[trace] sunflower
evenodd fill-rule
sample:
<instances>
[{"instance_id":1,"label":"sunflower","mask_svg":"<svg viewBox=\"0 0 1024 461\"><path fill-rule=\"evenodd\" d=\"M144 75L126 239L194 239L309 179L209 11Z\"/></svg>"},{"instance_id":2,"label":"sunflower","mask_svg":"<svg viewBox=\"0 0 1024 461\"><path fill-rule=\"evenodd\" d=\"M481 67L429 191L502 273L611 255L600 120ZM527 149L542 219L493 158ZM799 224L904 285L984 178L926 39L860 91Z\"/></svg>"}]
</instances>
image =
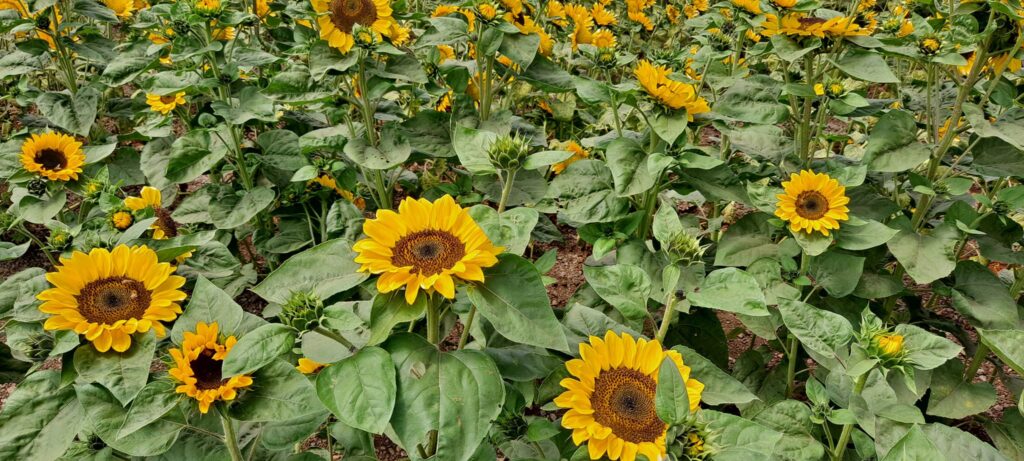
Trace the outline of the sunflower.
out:
<instances>
[{"instance_id":1,"label":"sunflower","mask_svg":"<svg viewBox=\"0 0 1024 461\"><path fill-rule=\"evenodd\" d=\"M48 131L42 134L33 134L22 143L20 160L25 170L31 173L36 173L50 180L59 181L77 180L85 160L85 156L81 148L82 144L69 135Z\"/></svg>"},{"instance_id":2,"label":"sunflower","mask_svg":"<svg viewBox=\"0 0 1024 461\"><path fill-rule=\"evenodd\" d=\"M594 4L591 10L591 15L595 23L600 26L608 26L617 24L617 19L615 15L607 10L603 4Z\"/></svg>"},{"instance_id":3,"label":"sunflower","mask_svg":"<svg viewBox=\"0 0 1024 461\"><path fill-rule=\"evenodd\" d=\"M378 34L389 35L392 20L391 16L392 12L390 0L311 0L312 6L318 15L317 20L320 27L320 37L328 42L330 46L346 54L354 45L354 39L352 35L353 28L357 24L370 28Z\"/></svg>"},{"instance_id":4,"label":"sunflower","mask_svg":"<svg viewBox=\"0 0 1024 461\"><path fill-rule=\"evenodd\" d=\"M557 175L563 173L568 166L577 161L591 157L590 156L590 152L584 149L584 148L574 141L569 141L563 145L565 150L574 153L571 157L556 164L552 165L551 169L553 173Z\"/></svg>"},{"instance_id":5,"label":"sunflower","mask_svg":"<svg viewBox=\"0 0 1024 461\"><path fill-rule=\"evenodd\" d=\"M655 66L646 60L641 60L634 72L641 85L651 96L663 105L672 109L686 109L689 120L693 121L693 115L710 111L707 101L698 95L694 86L686 83L670 79L671 69L664 66Z\"/></svg>"},{"instance_id":6,"label":"sunflower","mask_svg":"<svg viewBox=\"0 0 1024 461\"><path fill-rule=\"evenodd\" d=\"M119 230L125 230L133 224L134 220L132 214L126 211L118 211L113 213L111 217L111 222L114 227Z\"/></svg>"},{"instance_id":7,"label":"sunflower","mask_svg":"<svg viewBox=\"0 0 1024 461\"><path fill-rule=\"evenodd\" d=\"M780 34L794 36L812 36L820 38L824 38L826 34L825 26L827 22L825 19L810 17L803 13L793 13L782 16L781 18L773 14L767 14L763 23L761 34L769 37Z\"/></svg>"},{"instance_id":8,"label":"sunflower","mask_svg":"<svg viewBox=\"0 0 1024 461\"><path fill-rule=\"evenodd\" d=\"M446 195L433 202L423 199L406 198L399 206L398 211L379 210L375 219L364 221L363 231L368 237L356 243L352 248L360 254L354 260L362 265L359 271L378 274L377 287L382 294L406 287L405 298L410 305L414 302L420 289L432 293L436 291L446 298L454 299L456 278L468 281L484 281L483 269L497 264L497 257L504 249L494 245L464 209L457 204L451 196Z\"/></svg>"},{"instance_id":9,"label":"sunflower","mask_svg":"<svg viewBox=\"0 0 1024 461\"><path fill-rule=\"evenodd\" d=\"M206 414L210 406L215 400L230 401L237 397L237 390L252 385L253 381L249 375L240 375L225 379L222 375L222 363L237 341L234 336L228 336L222 343L218 334L218 326L216 322L209 324L198 322L195 333L185 332L181 348L171 348L170 352L176 366L168 371L170 376L183 384L177 386L176 391L198 400L200 413Z\"/></svg>"},{"instance_id":10,"label":"sunflower","mask_svg":"<svg viewBox=\"0 0 1024 461\"><path fill-rule=\"evenodd\" d=\"M135 213L145 209L152 209L157 220L152 224L151 229L153 229L153 239L160 240L178 236L177 226L170 214L170 212L162 207L162 195L159 189L148 186L144 186L141 191L139 197L126 197L123 204Z\"/></svg>"},{"instance_id":11,"label":"sunflower","mask_svg":"<svg viewBox=\"0 0 1024 461\"><path fill-rule=\"evenodd\" d=\"M592 37L592 44L599 48L613 48L617 45L617 40L614 34L610 31L606 29L600 29L594 33Z\"/></svg>"},{"instance_id":12,"label":"sunflower","mask_svg":"<svg viewBox=\"0 0 1024 461\"><path fill-rule=\"evenodd\" d=\"M327 366L327 364L320 363L310 359L304 357L298 359L298 364L296 368L299 371L304 374L313 374L318 372Z\"/></svg>"},{"instance_id":13,"label":"sunflower","mask_svg":"<svg viewBox=\"0 0 1024 461\"><path fill-rule=\"evenodd\" d=\"M839 221L848 219L848 207L849 199L845 194L845 187L839 185L838 181L823 173L816 173L808 170L804 170L799 173L792 174L790 180L782 183L785 193L777 195L778 201L775 215L790 223L790 229L794 232L804 231L809 234L817 230L827 237L830 229L839 229Z\"/></svg>"},{"instance_id":14,"label":"sunflower","mask_svg":"<svg viewBox=\"0 0 1024 461\"><path fill-rule=\"evenodd\" d=\"M757 15L762 13L759 0L731 0L731 3L735 6L741 8L746 11L752 14Z\"/></svg>"},{"instance_id":15,"label":"sunflower","mask_svg":"<svg viewBox=\"0 0 1024 461\"><path fill-rule=\"evenodd\" d=\"M608 330L603 340L591 335L589 343L581 343L579 347L581 359L568 360L566 367L573 378L565 378L559 384L567 390L554 400L556 406L569 409L562 417L562 426L573 430L572 440L577 446L587 441L590 458L596 460L605 455L612 460L634 461L639 453L649 460L665 459L667 424L660 419L655 410L655 395L658 383L660 366L665 358L670 358L678 368L686 387L691 411L697 411L704 385L695 379L690 378L690 368L683 363L682 356L675 350L664 350L658 340L635 339L628 334L620 335Z\"/></svg>"},{"instance_id":16,"label":"sunflower","mask_svg":"<svg viewBox=\"0 0 1024 461\"><path fill-rule=\"evenodd\" d=\"M166 115L177 107L186 103L185 97L185 92L179 92L172 95L162 95L150 93L147 93L146 98L146 103L150 106L152 111Z\"/></svg>"},{"instance_id":17,"label":"sunflower","mask_svg":"<svg viewBox=\"0 0 1024 461\"><path fill-rule=\"evenodd\" d=\"M182 311L178 303L187 297L180 289L185 284L185 278L171 274L176 270L169 264L159 262L155 251L145 246L130 247L120 244L113 251L97 248L87 254L75 251L69 259L61 258L61 265L46 275L47 280L55 287L43 291L37 297L43 302L39 310L52 316L45 321L44 328L48 330L71 330L83 335L101 352L112 349L121 353L130 347L132 333L154 330L159 338L166 334L162 321L173 321Z\"/></svg>"},{"instance_id":18,"label":"sunflower","mask_svg":"<svg viewBox=\"0 0 1024 461\"><path fill-rule=\"evenodd\" d=\"M135 4L134 0L103 0L103 3L119 17L124 18L130 17L135 9Z\"/></svg>"},{"instance_id":19,"label":"sunflower","mask_svg":"<svg viewBox=\"0 0 1024 461\"><path fill-rule=\"evenodd\" d=\"M878 349L881 354L887 357L898 357L903 352L904 336L893 333L891 334L878 334L874 339Z\"/></svg>"},{"instance_id":20,"label":"sunflower","mask_svg":"<svg viewBox=\"0 0 1024 461\"><path fill-rule=\"evenodd\" d=\"M318 176L307 183L307 187L316 184L325 189L332 190L336 192L340 196L355 205L358 209L363 210L365 209L365 200L361 197L355 196L352 192L339 187L335 178L329 173L322 172Z\"/></svg>"}]
</instances>

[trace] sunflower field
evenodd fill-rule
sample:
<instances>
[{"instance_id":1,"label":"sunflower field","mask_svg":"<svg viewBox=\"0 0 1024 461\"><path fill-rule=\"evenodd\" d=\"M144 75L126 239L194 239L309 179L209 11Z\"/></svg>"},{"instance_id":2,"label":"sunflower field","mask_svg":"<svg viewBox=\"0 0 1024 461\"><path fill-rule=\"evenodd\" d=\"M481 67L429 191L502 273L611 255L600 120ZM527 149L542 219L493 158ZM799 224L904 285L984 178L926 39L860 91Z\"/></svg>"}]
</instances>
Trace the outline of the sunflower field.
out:
<instances>
[{"instance_id":1,"label":"sunflower field","mask_svg":"<svg viewBox=\"0 0 1024 461\"><path fill-rule=\"evenodd\" d=\"M0 0L0 461L76 460L755 461L1024 461L1024 44L1024 6L1017 0L387 0Z\"/></svg>"}]
</instances>

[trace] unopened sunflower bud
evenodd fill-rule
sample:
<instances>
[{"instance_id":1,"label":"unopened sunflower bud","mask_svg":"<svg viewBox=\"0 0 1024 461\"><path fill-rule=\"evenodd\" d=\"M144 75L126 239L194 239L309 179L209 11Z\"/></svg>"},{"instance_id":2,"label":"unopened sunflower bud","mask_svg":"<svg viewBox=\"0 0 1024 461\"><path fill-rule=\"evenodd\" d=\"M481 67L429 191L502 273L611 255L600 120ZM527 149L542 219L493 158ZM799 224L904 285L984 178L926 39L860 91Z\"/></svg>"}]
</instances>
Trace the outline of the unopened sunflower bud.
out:
<instances>
[{"instance_id":1,"label":"unopened sunflower bud","mask_svg":"<svg viewBox=\"0 0 1024 461\"><path fill-rule=\"evenodd\" d=\"M932 36L928 36L921 39L918 43L918 49L923 55L930 56L936 55L941 50L942 42L938 37Z\"/></svg>"},{"instance_id":2,"label":"unopened sunflower bud","mask_svg":"<svg viewBox=\"0 0 1024 461\"><path fill-rule=\"evenodd\" d=\"M993 212L1000 215L1005 215L1011 211L1012 209L1011 205L1005 201L999 200L993 203L992 208Z\"/></svg>"},{"instance_id":3,"label":"unopened sunflower bud","mask_svg":"<svg viewBox=\"0 0 1024 461\"><path fill-rule=\"evenodd\" d=\"M357 23L352 30L353 38L356 46L366 49L371 49L378 44L377 34L370 28Z\"/></svg>"},{"instance_id":4,"label":"unopened sunflower bud","mask_svg":"<svg viewBox=\"0 0 1024 461\"><path fill-rule=\"evenodd\" d=\"M30 337L27 341L28 347L26 352L29 358L36 362L42 362L48 358L54 346L54 342L51 336L44 334L37 334Z\"/></svg>"},{"instance_id":5,"label":"unopened sunflower bud","mask_svg":"<svg viewBox=\"0 0 1024 461\"><path fill-rule=\"evenodd\" d=\"M48 242L50 246L56 249L64 249L70 242L72 237L68 231L64 229L59 228L51 231L48 237Z\"/></svg>"},{"instance_id":6,"label":"unopened sunflower bud","mask_svg":"<svg viewBox=\"0 0 1024 461\"><path fill-rule=\"evenodd\" d=\"M903 352L903 348L904 336L893 333L891 334L880 334L874 337L874 341L880 356L887 358L898 358Z\"/></svg>"},{"instance_id":7,"label":"unopened sunflower bud","mask_svg":"<svg viewBox=\"0 0 1024 461\"><path fill-rule=\"evenodd\" d=\"M683 450L681 460L700 461L713 458L713 455L719 451L716 443L717 437L717 433L709 429L706 423L693 422L680 438L682 442Z\"/></svg>"},{"instance_id":8,"label":"unopened sunflower bud","mask_svg":"<svg viewBox=\"0 0 1024 461\"><path fill-rule=\"evenodd\" d=\"M46 193L47 185L45 180L39 179L34 179L28 183L27 188L29 193L36 196L41 196Z\"/></svg>"},{"instance_id":9,"label":"unopened sunflower bud","mask_svg":"<svg viewBox=\"0 0 1024 461\"><path fill-rule=\"evenodd\" d=\"M36 19L36 28L44 30L48 30L51 24L50 18L48 14L40 14Z\"/></svg>"},{"instance_id":10,"label":"unopened sunflower bud","mask_svg":"<svg viewBox=\"0 0 1024 461\"><path fill-rule=\"evenodd\" d=\"M529 153L529 147L528 140L517 136L501 136L492 144L488 151L489 157L493 166L499 169L509 171L518 170L526 160L526 157Z\"/></svg>"},{"instance_id":11,"label":"unopened sunflower bud","mask_svg":"<svg viewBox=\"0 0 1024 461\"><path fill-rule=\"evenodd\" d=\"M675 262L685 266L690 265L701 260L707 247L700 244L700 239L686 232L681 232L673 237L666 250L670 258Z\"/></svg>"},{"instance_id":12,"label":"unopened sunflower bud","mask_svg":"<svg viewBox=\"0 0 1024 461\"><path fill-rule=\"evenodd\" d=\"M291 298L282 306L282 310L279 316L283 323L299 330L304 331L312 330L319 326L320 317L322 316L324 306L322 300L315 295L303 292L297 292L292 294Z\"/></svg>"},{"instance_id":13,"label":"unopened sunflower bud","mask_svg":"<svg viewBox=\"0 0 1024 461\"><path fill-rule=\"evenodd\" d=\"M614 48L601 48L596 52L595 61L600 67L612 69L617 63L617 57Z\"/></svg>"},{"instance_id":14,"label":"unopened sunflower bud","mask_svg":"<svg viewBox=\"0 0 1024 461\"><path fill-rule=\"evenodd\" d=\"M134 219L133 215L129 212L124 210L114 212L111 216L111 225L115 228L122 231L127 229L134 223Z\"/></svg>"}]
</instances>

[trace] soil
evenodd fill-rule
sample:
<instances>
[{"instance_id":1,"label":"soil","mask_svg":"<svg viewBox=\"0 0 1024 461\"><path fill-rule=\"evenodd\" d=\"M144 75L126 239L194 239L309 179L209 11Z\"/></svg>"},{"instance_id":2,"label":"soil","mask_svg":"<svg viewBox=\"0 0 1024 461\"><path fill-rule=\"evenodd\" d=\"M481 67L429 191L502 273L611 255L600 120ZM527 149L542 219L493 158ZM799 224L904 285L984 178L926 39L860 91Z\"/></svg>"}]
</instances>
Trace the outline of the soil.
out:
<instances>
[{"instance_id":1,"label":"soil","mask_svg":"<svg viewBox=\"0 0 1024 461\"><path fill-rule=\"evenodd\" d=\"M532 255L536 258L553 249L557 251L556 263L546 275L554 278L555 282L547 286L547 291L553 307L564 308L568 300L585 280L583 273L584 263L592 251L591 245L580 239L575 229L565 225L558 225L563 237L561 241L549 243L537 243L533 245Z\"/></svg>"}]
</instances>

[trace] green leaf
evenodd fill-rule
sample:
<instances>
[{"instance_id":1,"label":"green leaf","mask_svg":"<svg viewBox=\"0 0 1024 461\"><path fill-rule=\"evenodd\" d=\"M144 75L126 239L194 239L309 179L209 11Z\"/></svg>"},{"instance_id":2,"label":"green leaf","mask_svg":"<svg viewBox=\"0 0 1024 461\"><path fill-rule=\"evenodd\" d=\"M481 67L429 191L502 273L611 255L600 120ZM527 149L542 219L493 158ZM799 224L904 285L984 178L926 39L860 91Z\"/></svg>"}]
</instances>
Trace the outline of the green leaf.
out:
<instances>
[{"instance_id":1,"label":"green leaf","mask_svg":"<svg viewBox=\"0 0 1024 461\"><path fill-rule=\"evenodd\" d=\"M419 336L408 334L400 334L389 339L384 348L391 353L397 372L398 387L396 404L390 424L400 445L406 448L413 459L419 460L417 447L427 448L429 432L437 431L437 449L433 459L451 461L467 461L471 459L500 411L505 398L505 387L497 368L488 356L479 351L461 350L449 353L442 352Z\"/></svg>"},{"instance_id":2,"label":"green leaf","mask_svg":"<svg viewBox=\"0 0 1024 461\"><path fill-rule=\"evenodd\" d=\"M782 299L778 306L784 323L799 340L803 346L810 350L827 357L833 357L839 354L839 349L847 344L853 337L853 327L846 318L838 314L818 308L799 301Z\"/></svg>"},{"instance_id":3,"label":"green leaf","mask_svg":"<svg viewBox=\"0 0 1024 461\"><path fill-rule=\"evenodd\" d=\"M769 315L763 291L753 276L737 268L723 268L711 272L701 283L699 290L689 294L687 298L693 305L712 308L752 316L765 316Z\"/></svg>"},{"instance_id":4,"label":"green leaf","mask_svg":"<svg viewBox=\"0 0 1024 461\"><path fill-rule=\"evenodd\" d=\"M130 348L124 352L117 352L112 349L103 353L99 352L90 344L78 348L74 354L74 367L78 374L76 381L80 383L97 383L106 388L124 406L133 400L146 384L156 348L156 341L153 334L134 334Z\"/></svg>"},{"instance_id":5,"label":"green leaf","mask_svg":"<svg viewBox=\"0 0 1024 461\"><path fill-rule=\"evenodd\" d=\"M250 373L272 362L276 358L291 350L295 341L295 329L282 324L273 324L267 323L243 335L225 358L222 365L222 375L228 377Z\"/></svg>"},{"instance_id":6,"label":"green leaf","mask_svg":"<svg viewBox=\"0 0 1024 461\"><path fill-rule=\"evenodd\" d=\"M389 293L379 293L374 297L371 310L370 325L371 334L368 345L375 345L381 343L389 337L394 327L400 323L413 321L421 317L425 311L428 300L427 296L418 296L413 304L406 303L403 291L396 290Z\"/></svg>"},{"instance_id":7,"label":"green leaf","mask_svg":"<svg viewBox=\"0 0 1024 461\"><path fill-rule=\"evenodd\" d=\"M1009 458L1015 460L1024 459L1024 419L1019 408L1007 408L1004 413L1001 419L997 421L987 421L983 423L986 429L986 433L993 441L995 446L1005 455Z\"/></svg>"},{"instance_id":8,"label":"green leaf","mask_svg":"<svg viewBox=\"0 0 1024 461\"><path fill-rule=\"evenodd\" d=\"M497 134L489 131L478 130L460 125L453 128L452 135L452 145L461 164L473 174L492 174L496 171L490 160L488 150L497 138Z\"/></svg>"},{"instance_id":9,"label":"green leaf","mask_svg":"<svg viewBox=\"0 0 1024 461\"><path fill-rule=\"evenodd\" d=\"M1024 126L1024 112L1017 108L1013 108L998 118L996 122L992 123L981 108L974 104L964 104L964 116L980 138L996 138L1018 149L1024 149L1024 134L1022 130Z\"/></svg>"},{"instance_id":10,"label":"green leaf","mask_svg":"<svg viewBox=\"0 0 1024 461\"><path fill-rule=\"evenodd\" d=\"M1000 177L1009 176L1024 177L1024 151L1001 139L995 138L985 138L980 140L973 151L974 157L971 168L981 174Z\"/></svg>"},{"instance_id":11,"label":"green leaf","mask_svg":"<svg viewBox=\"0 0 1024 461\"><path fill-rule=\"evenodd\" d=\"M798 253L785 250L783 246L777 245L771 238L771 228L767 222L770 216L763 213L752 213L745 216L731 226L722 234L716 254L714 266L749 266L755 261L762 258L769 258L778 259L780 255L784 253L788 256L794 256Z\"/></svg>"},{"instance_id":12,"label":"green leaf","mask_svg":"<svg viewBox=\"0 0 1024 461\"><path fill-rule=\"evenodd\" d=\"M652 291L652 283L646 271L635 265L618 264L609 266L584 266L583 271L588 284L594 289L601 298L612 306L628 319L635 320L645 317L647 313L647 300Z\"/></svg>"},{"instance_id":13,"label":"green leaf","mask_svg":"<svg viewBox=\"0 0 1024 461\"><path fill-rule=\"evenodd\" d=\"M664 113L655 115L651 121L651 127L658 136L670 146L672 146L681 134L685 131L688 121L688 115L685 110L669 114Z\"/></svg>"},{"instance_id":14,"label":"green leaf","mask_svg":"<svg viewBox=\"0 0 1024 461\"><path fill-rule=\"evenodd\" d=\"M526 35L518 33L513 34L506 34L500 45L499 50L502 55L507 57L522 68L528 68L537 54L538 49L540 42L540 35L533 33Z\"/></svg>"},{"instance_id":15,"label":"green leaf","mask_svg":"<svg viewBox=\"0 0 1024 461\"><path fill-rule=\"evenodd\" d=\"M655 396L655 409L659 418L666 423L671 425L680 424L686 421L690 415L690 405L687 387L674 361L666 356L659 367L659 378Z\"/></svg>"},{"instance_id":16,"label":"green leaf","mask_svg":"<svg viewBox=\"0 0 1024 461\"><path fill-rule=\"evenodd\" d=\"M765 459L767 454L774 452L776 446L782 438L783 434L762 425L741 417L711 410L702 410L699 414L708 424L708 429L719 434L716 443L721 449L714 456L715 461L745 461L761 459Z\"/></svg>"},{"instance_id":17,"label":"green leaf","mask_svg":"<svg viewBox=\"0 0 1024 461\"><path fill-rule=\"evenodd\" d=\"M247 191L243 191L241 195L230 193L211 201L209 210L211 221L218 229L233 229L241 226L249 222L274 202L275 196L274 190L260 186Z\"/></svg>"},{"instance_id":18,"label":"green leaf","mask_svg":"<svg viewBox=\"0 0 1024 461\"><path fill-rule=\"evenodd\" d=\"M938 336L918 327L908 324L901 324L896 326L895 331L904 337L904 349L908 361L913 364L915 369L928 370L938 367L950 359L956 357L963 348L942 336Z\"/></svg>"},{"instance_id":19,"label":"green leaf","mask_svg":"<svg viewBox=\"0 0 1024 461\"><path fill-rule=\"evenodd\" d=\"M690 348L679 345L672 348L682 354L684 365L691 367L690 378L699 381L705 386L701 396L701 402L709 405L742 404L760 399L754 394L741 382L721 369L709 360Z\"/></svg>"},{"instance_id":20,"label":"green leaf","mask_svg":"<svg viewBox=\"0 0 1024 461\"><path fill-rule=\"evenodd\" d=\"M922 235L906 228L900 230L900 232L887 243L889 249L906 270L909 275L919 284L927 284L950 274L956 266L953 252L958 240L958 233L955 227L946 223L932 230L930 234Z\"/></svg>"},{"instance_id":21,"label":"green leaf","mask_svg":"<svg viewBox=\"0 0 1024 461\"><path fill-rule=\"evenodd\" d=\"M565 326L574 336L569 338L571 344L575 345L588 341L590 336L603 337L609 330L618 334L627 333L635 337L640 337L640 333L624 325L617 322L601 312L582 304L575 303L564 314L562 320Z\"/></svg>"},{"instance_id":22,"label":"green leaf","mask_svg":"<svg viewBox=\"0 0 1024 461\"><path fill-rule=\"evenodd\" d=\"M812 42L809 46L802 46L804 43L798 43L788 36L782 34L772 35L770 40L774 51L779 57L788 62L795 62L803 56L817 49L821 46L821 41Z\"/></svg>"},{"instance_id":23,"label":"green leaf","mask_svg":"<svg viewBox=\"0 0 1024 461\"><path fill-rule=\"evenodd\" d=\"M1020 322L1016 300L1009 295L1009 288L984 266L972 261L961 261L956 266L954 277L956 281L951 295L954 308L959 312L970 319L973 325L989 329L1007 329L1019 327Z\"/></svg>"},{"instance_id":24,"label":"green leaf","mask_svg":"<svg viewBox=\"0 0 1024 461\"><path fill-rule=\"evenodd\" d=\"M893 73L881 55L874 53L852 49L835 63L838 68L851 77L868 82L881 83L899 83L900 81Z\"/></svg>"},{"instance_id":25,"label":"green leaf","mask_svg":"<svg viewBox=\"0 0 1024 461\"><path fill-rule=\"evenodd\" d=\"M964 431L938 423L932 423L922 427L923 431L943 456L938 459L957 460L986 461L1007 461L1006 457L999 453L995 448Z\"/></svg>"},{"instance_id":26,"label":"green leaf","mask_svg":"<svg viewBox=\"0 0 1024 461\"><path fill-rule=\"evenodd\" d=\"M942 459L947 459L944 453L939 451L937 447L932 443L924 433L920 426L915 425L895 444L881 461L930 461Z\"/></svg>"},{"instance_id":27,"label":"green leaf","mask_svg":"<svg viewBox=\"0 0 1024 461\"><path fill-rule=\"evenodd\" d=\"M790 110L788 106L779 102L779 96L781 92L781 85L767 76L756 75L751 77L736 81L719 99L714 106L714 111L726 117L739 121L756 124L770 125L780 123L788 118Z\"/></svg>"},{"instance_id":28,"label":"green leaf","mask_svg":"<svg viewBox=\"0 0 1024 461\"><path fill-rule=\"evenodd\" d=\"M818 232L793 231L790 229L790 233L796 242L807 256L818 256L826 252L832 244L835 236L831 234L827 236L823 235Z\"/></svg>"},{"instance_id":29,"label":"green leaf","mask_svg":"<svg viewBox=\"0 0 1024 461\"><path fill-rule=\"evenodd\" d=\"M139 392L129 408L123 423L116 435L116 439L121 439L158 420L172 410L184 395L175 392L176 383L168 379L151 381Z\"/></svg>"},{"instance_id":30,"label":"green leaf","mask_svg":"<svg viewBox=\"0 0 1024 461\"><path fill-rule=\"evenodd\" d=\"M300 444L314 434L325 422L329 414L326 412L316 413L288 420L272 421L264 424L259 440L262 446L270 450L292 452L296 444ZM310 452L303 452L312 456L308 461L323 461L323 459ZM293 456L287 461L299 461Z\"/></svg>"},{"instance_id":31,"label":"green leaf","mask_svg":"<svg viewBox=\"0 0 1024 461\"><path fill-rule=\"evenodd\" d=\"M56 193L49 193L40 198L27 193L27 190L22 188L15 188L10 201L18 205L11 210L18 216L31 223L38 224L45 224L57 215L63 208L67 201L67 194L62 190Z\"/></svg>"},{"instance_id":32,"label":"green leaf","mask_svg":"<svg viewBox=\"0 0 1024 461\"><path fill-rule=\"evenodd\" d=\"M857 256L835 252L827 252L819 256L812 258L810 264L810 272L816 283L825 288L829 295L835 298L841 298L850 294L856 289L862 273L865 258Z\"/></svg>"},{"instance_id":33,"label":"green leaf","mask_svg":"<svg viewBox=\"0 0 1024 461\"><path fill-rule=\"evenodd\" d=\"M927 410L928 415L957 420L983 412L989 409L997 400L996 392L992 384L985 382L972 383L963 381L964 364L957 360L951 360L932 372Z\"/></svg>"},{"instance_id":34,"label":"green leaf","mask_svg":"<svg viewBox=\"0 0 1024 461\"><path fill-rule=\"evenodd\" d=\"M323 299L356 286L367 278L368 274L357 272L360 265L354 262L356 255L352 248L352 242L344 239L335 239L323 243L289 258L251 290L268 301L282 304L286 303L293 293L301 292L315 295ZM308 270L315 267L318 270Z\"/></svg>"},{"instance_id":35,"label":"green leaf","mask_svg":"<svg viewBox=\"0 0 1024 461\"><path fill-rule=\"evenodd\" d=\"M647 167L647 154L638 142L629 138L617 138L607 145L606 154L607 165L611 172L615 191L621 197L631 196L644 192L653 187L656 179L649 171Z\"/></svg>"},{"instance_id":36,"label":"green leaf","mask_svg":"<svg viewBox=\"0 0 1024 461\"><path fill-rule=\"evenodd\" d=\"M176 344L182 344L185 332L195 332L197 323L202 322L209 324L217 323L220 334L227 336L233 335L237 337L254 329L266 322L259 318L247 313L226 293L203 276L199 276L189 300L189 304L183 309L183 313L175 322L170 334L172 341Z\"/></svg>"},{"instance_id":37,"label":"green leaf","mask_svg":"<svg viewBox=\"0 0 1024 461\"><path fill-rule=\"evenodd\" d=\"M36 322L44 319L48 316L37 309L41 302L35 296L50 286L45 277L46 271L41 268L35 267L23 270L6 278L0 285L0 317L26 322Z\"/></svg>"},{"instance_id":38,"label":"green leaf","mask_svg":"<svg viewBox=\"0 0 1024 461\"><path fill-rule=\"evenodd\" d=\"M916 120L910 112L898 110L891 110L880 117L878 122L872 130L865 149L865 160L871 171L890 172L899 172L906 171L919 165L930 158L931 150L924 144L918 142Z\"/></svg>"},{"instance_id":39,"label":"green leaf","mask_svg":"<svg viewBox=\"0 0 1024 461\"><path fill-rule=\"evenodd\" d=\"M118 432L124 425L127 418L127 412L115 398L103 388L94 384L77 384L74 388L79 401L85 410L85 431L96 435L112 448L132 456L149 457L165 452L172 446L185 425L184 414L179 410L173 410L155 421L124 437L118 438Z\"/></svg>"},{"instance_id":40,"label":"green leaf","mask_svg":"<svg viewBox=\"0 0 1024 461\"><path fill-rule=\"evenodd\" d=\"M539 152L529 155L523 164L523 168L529 170L539 169L548 166L559 163L573 156L572 152L561 150L548 150Z\"/></svg>"},{"instance_id":41,"label":"green leaf","mask_svg":"<svg viewBox=\"0 0 1024 461\"><path fill-rule=\"evenodd\" d=\"M27 252L31 244L31 241L27 241L21 244L16 244L9 242L0 241L0 261L6 261L19 258Z\"/></svg>"},{"instance_id":42,"label":"green leaf","mask_svg":"<svg viewBox=\"0 0 1024 461\"><path fill-rule=\"evenodd\" d=\"M218 101L213 101L210 105L216 115L223 117L228 124L235 125L242 125L249 121L254 120L269 122L273 122L277 120L274 101L268 97L260 93L258 88L251 86L247 86L239 93L236 106L234 97L230 102Z\"/></svg>"},{"instance_id":43,"label":"green leaf","mask_svg":"<svg viewBox=\"0 0 1024 461\"><path fill-rule=\"evenodd\" d=\"M475 205L469 209L468 213L495 245L504 247L506 253L518 255L522 255L525 251L530 242L531 234L539 219L539 212L532 208L520 207L505 211L500 214L491 207L484 205Z\"/></svg>"},{"instance_id":44,"label":"green leaf","mask_svg":"<svg viewBox=\"0 0 1024 461\"><path fill-rule=\"evenodd\" d=\"M57 459L69 448L84 421L82 407L74 397L74 390L70 387L61 387L60 371L42 370L26 376L6 399L0 415L0 458L12 460L40 461Z\"/></svg>"},{"instance_id":45,"label":"green leaf","mask_svg":"<svg viewBox=\"0 0 1024 461\"><path fill-rule=\"evenodd\" d=\"M278 359L257 370L252 376L254 385L242 392L237 400L229 407L229 413L232 418L244 421L278 421L297 418L321 412L325 409L317 398L313 384L290 363Z\"/></svg>"},{"instance_id":46,"label":"green leaf","mask_svg":"<svg viewBox=\"0 0 1024 461\"><path fill-rule=\"evenodd\" d=\"M98 103L101 95L99 91L92 87L83 87L73 96L66 93L44 93L37 98L36 104L43 116L58 126L72 133L87 137L96 117Z\"/></svg>"},{"instance_id":47,"label":"green leaf","mask_svg":"<svg viewBox=\"0 0 1024 461\"><path fill-rule=\"evenodd\" d=\"M380 145L376 147L369 145L364 137L360 136L351 138L344 148L345 155L355 163L367 168L379 170L386 170L401 164L407 160L411 154L413 149L409 142L399 133L395 124L388 124L382 129Z\"/></svg>"},{"instance_id":48,"label":"green leaf","mask_svg":"<svg viewBox=\"0 0 1024 461\"><path fill-rule=\"evenodd\" d=\"M517 343L531 345L566 352L570 351L563 329L554 315L541 275L534 265L521 257L509 254L499 255L499 263L485 270L485 282L468 285L467 291L469 298L480 312L501 335Z\"/></svg>"},{"instance_id":49,"label":"green leaf","mask_svg":"<svg viewBox=\"0 0 1024 461\"><path fill-rule=\"evenodd\" d=\"M1008 366L1019 374L1024 375L1024 331L1020 330L1009 330L983 329L979 328L978 332L981 342L986 346Z\"/></svg>"},{"instance_id":50,"label":"green leaf","mask_svg":"<svg viewBox=\"0 0 1024 461\"><path fill-rule=\"evenodd\" d=\"M389 354L383 349L376 347L367 347L352 356L330 366L321 371L316 381L317 392L321 401L343 424L375 434L383 433L391 418L395 403L397 389L395 367Z\"/></svg>"},{"instance_id":51,"label":"green leaf","mask_svg":"<svg viewBox=\"0 0 1024 461\"><path fill-rule=\"evenodd\" d=\"M629 200L619 196L614 190L614 180L611 172L604 162L597 160L580 160L572 164L552 181L547 191L547 197L553 199L558 203L561 212L568 219L579 224L614 221L625 216L629 208Z\"/></svg>"},{"instance_id":52,"label":"green leaf","mask_svg":"<svg viewBox=\"0 0 1024 461\"><path fill-rule=\"evenodd\" d=\"M167 163L166 179L175 183L183 183L190 182L206 172L215 165L227 154L228 148L222 139L229 139L225 133L218 133L214 131L193 129L174 141L171 147L170 156Z\"/></svg>"},{"instance_id":53,"label":"green leaf","mask_svg":"<svg viewBox=\"0 0 1024 461\"><path fill-rule=\"evenodd\" d=\"M839 230L835 232L836 243L839 248L853 251L869 249L886 243L900 231L889 227L877 221L871 220L852 219L848 222L842 223Z\"/></svg>"}]
</instances>

